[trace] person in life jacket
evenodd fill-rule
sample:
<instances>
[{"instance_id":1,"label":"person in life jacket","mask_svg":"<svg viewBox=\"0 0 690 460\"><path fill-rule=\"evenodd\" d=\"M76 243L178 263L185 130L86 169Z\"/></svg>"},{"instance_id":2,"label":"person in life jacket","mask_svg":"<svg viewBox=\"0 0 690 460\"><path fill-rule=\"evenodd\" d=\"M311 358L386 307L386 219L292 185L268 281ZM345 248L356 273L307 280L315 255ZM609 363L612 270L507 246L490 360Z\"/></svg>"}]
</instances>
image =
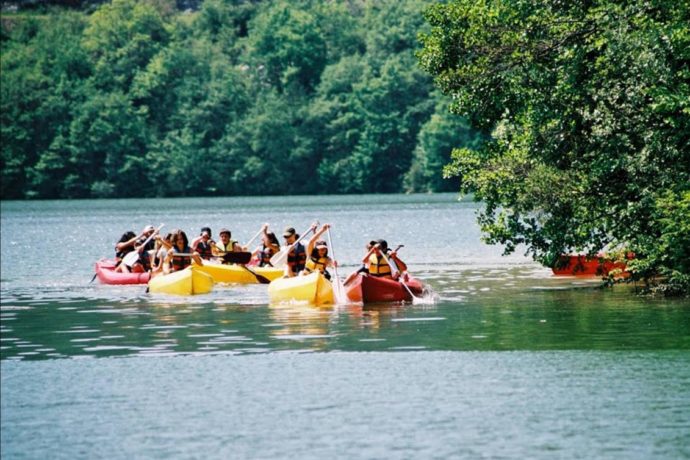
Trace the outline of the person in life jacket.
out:
<instances>
[{"instance_id":1,"label":"person in life jacket","mask_svg":"<svg viewBox=\"0 0 690 460\"><path fill-rule=\"evenodd\" d=\"M300 273L305 267L307 256L306 248L299 241L299 236L293 227L287 227L283 234L287 246L294 245L288 253L287 262L285 269L285 277L293 277ZM313 231L316 229L316 224L313 224L310 230Z\"/></svg>"},{"instance_id":2,"label":"person in life jacket","mask_svg":"<svg viewBox=\"0 0 690 460\"><path fill-rule=\"evenodd\" d=\"M310 240L307 246L307 252L309 256L305 264L305 267L301 274L306 275L318 270L329 280L331 279L330 273L326 270L329 266L336 267L337 263L328 256L328 247L325 241L319 239L320 236L330 228L330 224L324 224L321 229L318 230Z\"/></svg>"},{"instance_id":3,"label":"person in life jacket","mask_svg":"<svg viewBox=\"0 0 690 460\"><path fill-rule=\"evenodd\" d=\"M401 273L407 271L407 266L398 256L396 251L390 251L385 240L379 238L366 254L362 261L366 266L368 275L370 276L381 277L391 279L398 279Z\"/></svg>"},{"instance_id":4,"label":"person in life jacket","mask_svg":"<svg viewBox=\"0 0 690 460\"><path fill-rule=\"evenodd\" d=\"M213 255L213 247L216 243L212 240L212 232L210 227L202 227L201 230L200 235L193 240L191 244L192 250L198 252L201 258L205 260L210 260Z\"/></svg>"},{"instance_id":5,"label":"person in life jacket","mask_svg":"<svg viewBox=\"0 0 690 460\"><path fill-rule=\"evenodd\" d=\"M262 245L255 249L252 254L252 258L257 261L257 266L272 266L270 261L273 256L280 251L280 244L275 234L268 231L268 224L264 224L262 227Z\"/></svg>"},{"instance_id":6,"label":"person in life jacket","mask_svg":"<svg viewBox=\"0 0 690 460\"><path fill-rule=\"evenodd\" d=\"M164 261L163 270L165 274L171 273L177 271L182 270L188 266L191 265L192 261L198 265L203 265L202 259L197 252L193 252L189 245L187 236L184 231L178 230L173 234L171 242L173 247L168 252Z\"/></svg>"},{"instance_id":7,"label":"person in life jacket","mask_svg":"<svg viewBox=\"0 0 690 460\"><path fill-rule=\"evenodd\" d=\"M220 239L218 242L214 242L212 247L213 255L218 258L221 263L230 264L230 262L223 261L222 257L226 254L230 252L242 252L243 249L236 240L231 239L231 231L226 228L221 228L219 235Z\"/></svg>"}]
</instances>

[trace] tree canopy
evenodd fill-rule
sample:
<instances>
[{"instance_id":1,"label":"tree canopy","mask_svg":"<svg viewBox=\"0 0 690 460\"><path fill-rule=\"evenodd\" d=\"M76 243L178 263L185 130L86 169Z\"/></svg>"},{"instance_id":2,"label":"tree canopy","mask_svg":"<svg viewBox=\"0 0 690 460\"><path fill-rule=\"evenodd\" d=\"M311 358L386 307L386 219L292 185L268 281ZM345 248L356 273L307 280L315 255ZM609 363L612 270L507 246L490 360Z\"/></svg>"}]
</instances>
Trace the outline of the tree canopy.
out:
<instances>
[{"instance_id":1,"label":"tree canopy","mask_svg":"<svg viewBox=\"0 0 690 460\"><path fill-rule=\"evenodd\" d=\"M36 9L2 14L1 50L1 195L3 199L387 192L449 190L441 170L454 146L472 145L477 136L462 118L449 122L458 135L432 128L446 118L447 107L433 88L432 79L419 68L413 53L420 47L415 34L425 27L422 12L429 0L343 0L324 2L312 0L205 0L196 11L177 9L175 0L119 0L70 2L84 9Z\"/></svg>"},{"instance_id":2,"label":"tree canopy","mask_svg":"<svg viewBox=\"0 0 690 460\"><path fill-rule=\"evenodd\" d=\"M637 277L665 276L667 289L687 292L690 288L690 102L690 3L668 0L565 2L554 0L540 2L456 0L430 7L424 14L432 29L422 36L423 50L417 53L422 67L433 76L437 86L452 98L452 111L468 117L474 127L491 133L478 149L456 148L445 174L459 178L463 192L471 192L486 205L478 219L489 243L502 243L510 253L520 244L539 261L551 266L560 254L575 252L594 254L603 249L635 253L636 260L630 264Z\"/></svg>"}]
</instances>

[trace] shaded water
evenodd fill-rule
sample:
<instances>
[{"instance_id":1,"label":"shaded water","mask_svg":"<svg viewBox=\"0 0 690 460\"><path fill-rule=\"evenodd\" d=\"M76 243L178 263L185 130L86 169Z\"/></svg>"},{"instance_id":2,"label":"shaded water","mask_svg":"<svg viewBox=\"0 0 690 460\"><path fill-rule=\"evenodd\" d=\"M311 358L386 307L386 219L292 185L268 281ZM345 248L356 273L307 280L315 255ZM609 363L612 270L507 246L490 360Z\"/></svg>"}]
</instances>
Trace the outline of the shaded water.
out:
<instances>
[{"instance_id":1,"label":"shaded water","mask_svg":"<svg viewBox=\"0 0 690 460\"><path fill-rule=\"evenodd\" d=\"M467 456L552 458L559 457L678 458L689 453L690 307L687 301L650 299L631 295L632 286L600 290L598 281L558 277L519 254L501 258L501 248L482 245L474 214L477 204L457 201L453 195L366 196L16 202L3 202L1 215L0 356L2 360L2 452L7 458L73 457L227 457L234 451L238 457L391 458ZM405 244L400 253L413 274L430 285L433 302L420 304L321 307L269 304L265 285L220 286L208 295L188 298L148 295L143 286L106 286L90 282L95 259L111 256L114 243L127 228L137 231L149 223L184 229L191 238L204 226L231 228L234 238L245 242L267 221L278 233L288 224L303 232L313 220L332 223L333 246L342 276L357 268L368 240L384 237L392 245ZM51 449L59 439L69 439L56 451ZM58 360L87 357L127 359ZM312 433L306 441L300 430Z\"/></svg>"}]
</instances>

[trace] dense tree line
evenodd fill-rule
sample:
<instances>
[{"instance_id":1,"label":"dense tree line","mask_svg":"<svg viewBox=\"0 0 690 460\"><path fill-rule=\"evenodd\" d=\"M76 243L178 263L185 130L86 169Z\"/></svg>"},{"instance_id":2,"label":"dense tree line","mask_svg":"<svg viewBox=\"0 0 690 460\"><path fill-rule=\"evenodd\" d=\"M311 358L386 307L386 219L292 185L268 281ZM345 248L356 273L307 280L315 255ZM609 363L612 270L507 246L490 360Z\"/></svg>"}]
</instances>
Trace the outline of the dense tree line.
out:
<instances>
[{"instance_id":1,"label":"dense tree line","mask_svg":"<svg viewBox=\"0 0 690 460\"><path fill-rule=\"evenodd\" d=\"M458 180L441 180L441 166L449 161L452 147L476 145L477 136L462 119L448 113L448 105L434 90L431 77L420 69L415 57L418 32L425 27L422 11L430 3L422 0L345 0L325 2L314 0L205 0L196 11L179 10L174 0L115 0L81 10L72 8L2 14L1 61L1 195L3 199L266 194L344 193L457 190Z\"/></svg>"},{"instance_id":2,"label":"dense tree line","mask_svg":"<svg viewBox=\"0 0 690 460\"><path fill-rule=\"evenodd\" d=\"M523 243L538 261L551 266L560 254L572 252L596 253L603 248L636 255L630 265L636 278L661 277L666 291L690 293L690 3L671 0L602 0L590 2L564 2L557 0L538 2L456 0L430 8L425 14L433 29L422 37L424 48L418 57L443 91L453 96L453 110L468 117L474 126L491 130L491 137L477 149L457 148L446 173L460 178L463 191L471 192L486 205L479 219L488 242L504 244L508 253Z\"/></svg>"}]
</instances>

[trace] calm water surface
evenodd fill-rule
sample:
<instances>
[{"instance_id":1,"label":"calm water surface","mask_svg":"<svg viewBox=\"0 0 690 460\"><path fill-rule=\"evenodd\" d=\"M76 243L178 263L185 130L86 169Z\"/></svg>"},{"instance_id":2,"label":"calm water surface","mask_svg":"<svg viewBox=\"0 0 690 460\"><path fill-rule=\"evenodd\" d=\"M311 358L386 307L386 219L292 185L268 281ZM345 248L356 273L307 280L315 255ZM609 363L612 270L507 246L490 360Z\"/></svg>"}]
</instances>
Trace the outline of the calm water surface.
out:
<instances>
[{"instance_id":1,"label":"calm water surface","mask_svg":"<svg viewBox=\"0 0 690 460\"><path fill-rule=\"evenodd\" d=\"M597 281L557 277L520 254L502 257L500 248L482 245L475 219L476 204L457 201L454 195L365 196L3 202L1 215L0 352L2 371L2 453L7 458L81 457L214 458L355 458L682 458L690 455L690 307L687 302L635 297L631 287L600 289ZM358 267L367 240L383 237L392 245L405 244L400 254L414 274L431 287L422 304L347 306L318 309L304 305L270 305L265 285L221 286L209 295L187 298L148 295L143 286L106 286L91 282L95 260L111 256L114 243L125 230L166 223L164 230L181 227L193 238L202 226L231 228L234 238L247 242L266 221L279 233L288 224L303 232L313 220L332 223L334 256L341 262L341 277Z\"/></svg>"}]
</instances>

